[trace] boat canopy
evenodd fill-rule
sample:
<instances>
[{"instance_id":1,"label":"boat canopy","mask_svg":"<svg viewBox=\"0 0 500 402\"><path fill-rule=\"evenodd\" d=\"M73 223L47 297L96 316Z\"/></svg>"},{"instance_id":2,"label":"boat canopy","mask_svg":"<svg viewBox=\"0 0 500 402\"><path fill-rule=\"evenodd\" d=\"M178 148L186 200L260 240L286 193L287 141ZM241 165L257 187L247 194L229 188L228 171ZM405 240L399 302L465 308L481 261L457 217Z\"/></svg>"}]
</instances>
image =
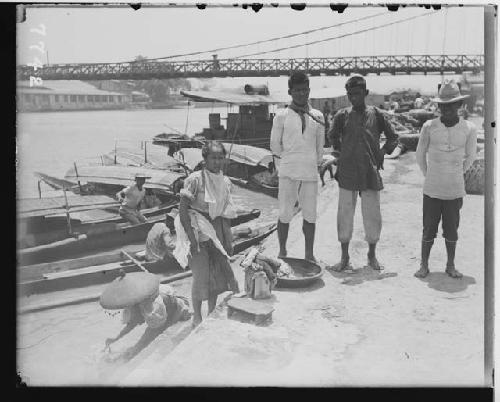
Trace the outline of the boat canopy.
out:
<instances>
[{"instance_id":1,"label":"boat canopy","mask_svg":"<svg viewBox=\"0 0 500 402\"><path fill-rule=\"evenodd\" d=\"M252 166L262 166L267 168L270 162L274 162L273 154L269 150L262 148L246 145L231 143L223 142L224 146L228 152L228 156L232 161Z\"/></svg>"},{"instance_id":2,"label":"boat canopy","mask_svg":"<svg viewBox=\"0 0 500 402\"><path fill-rule=\"evenodd\" d=\"M179 167L179 163L172 157L168 155L164 147L157 145L148 144L145 149L137 148L119 147L115 150L103 155L103 161L105 165L114 165L115 155L116 153L116 165L135 166L143 166L148 168L165 169L170 169Z\"/></svg>"},{"instance_id":3,"label":"boat canopy","mask_svg":"<svg viewBox=\"0 0 500 402\"><path fill-rule=\"evenodd\" d=\"M151 169L140 167L112 165L113 166L81 166L77 168L78 176L73 166L66 174L64 178L76 181L78 180L83 182L127 186L135 182L134 177L136 173L141 173L152 177L146 180L144 188L163 190L171 192L173 183L178 179L184 176L183 174L167 170Z\"/></svg>"},{"instance_id":4,"label":"boat canopy","mask_svg":"<svg viewBox=\"0 0 500 402\"><path fill-rule=\"evenodd\" d=\"M243 93L236 93L221 91L185 91L181 90L180 93L186 97L199 102L220 102L238 105L260 105L265 104L269 105L274 104L285 104L290 102L289 96L279 95L280 94L272 95L251 95Z\"/></svg>"},{"instance_id":5,"label":"boat canopy","mask_svg":"<svg viewBox=\"0 0 500 402\"><path fill-rule=\"evenodd\" d=\"M273 154L268 150L261 148L233 143L223 142L223 144L227 152L227 156L231 161L251 166L261 166L268 168L270 162L273 162ZM184 162L192 171L203 159L200 148L183 148L182 152L184 156Z\"/></svg>"}]
</instances>

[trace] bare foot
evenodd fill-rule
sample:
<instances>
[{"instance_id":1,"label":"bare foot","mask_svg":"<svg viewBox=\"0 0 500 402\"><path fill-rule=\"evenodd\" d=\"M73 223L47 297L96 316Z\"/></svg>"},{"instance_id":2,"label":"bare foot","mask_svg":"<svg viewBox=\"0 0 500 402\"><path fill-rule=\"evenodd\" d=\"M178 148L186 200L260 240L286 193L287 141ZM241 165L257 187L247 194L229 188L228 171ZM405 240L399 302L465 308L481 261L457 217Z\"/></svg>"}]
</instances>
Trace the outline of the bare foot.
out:
<instances>
[{"instance_id":1,"label":"bare foot","mask_svg":"<svg viewBox=\"0 0 500 402\"><path fill-rule=\"evenodd\" d=\"M450 277L454 278L459 279L463 277L463 274L456 270L454 266L447 266L445 271Z\"/></svg>"},{"instance_id":2,"label":"bare foot","mask_svg":"<svg viewBox=\"0 0 500 402\"><path fill-rule=\"evenodd\" d=\"M352 269L352 267L349 261L349 259L341 259L341 261L335 265L327 268L327 269L332 270L336 272L341 272Z\"/></svg>"},{"instance_id":3,"label":"bare foot","mask_svg":"<svg viewBox=\"0 0 500 402\"><path fill-rule=\"evenodd\" d=\"M384 269L383 266L380 265L376 257L374 256L370 257L369 255L368 260L368 266L372 268L373 270L377 270L380 271Z\"/></svg>"},{"instance_id":4,"label":"bare foot","mask_svg":"<svg viewBox=\"0 0 500 402\"><path fill-rule=\"evenodd\" d=\"M314 256L314 255L310 256L305 256L305 260L313 263L316 264L318 263L318 261Z\"/></svg>"},{"instance_id":5,"label":"bare foot","mask_svg":"<svg viewBox=\"0 0 500 402\"><path fill-rule=\"evenodd\" d=\"M288 257L287 256L287 253L286 252L282 252L280 251L277 258L279 259L284 258Z\"/></svg>"},{"instance_id":6,"label":"bare foot","mask_svg":"<svg viewBox=\"0 0 500 402\"><path fill-rule=\"evenodd\" d=\"M418 278L424 278L428 275L430 271L429 270L427 266L421 265L419 270L414 273L414 276Z\"/></svg>"},{"instance_id":7,"label":"bare foot","mask_svg":"<svg viewBox=\"0 0 500 402\"><path fill-rule=\"evenodd\" d=\"M192 324L192 329L194 329L202 322L202 318L193 317Z\"/></svg>"}]
</instances>

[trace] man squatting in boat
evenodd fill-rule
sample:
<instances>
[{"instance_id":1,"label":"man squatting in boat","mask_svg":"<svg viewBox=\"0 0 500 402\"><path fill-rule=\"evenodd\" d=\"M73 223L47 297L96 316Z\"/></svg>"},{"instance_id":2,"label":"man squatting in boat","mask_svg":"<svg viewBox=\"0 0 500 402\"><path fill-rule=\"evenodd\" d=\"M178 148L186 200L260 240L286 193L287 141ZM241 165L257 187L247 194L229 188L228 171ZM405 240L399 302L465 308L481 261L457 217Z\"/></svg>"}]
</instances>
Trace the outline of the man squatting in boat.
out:
<instances>
[{"instance_id":1,"label":"man squatting in boat","mask_svg":"<svg viewBox=\"0 0 500 402\"><path fill-rule=\"evenodd\" d=\"M202 322L201 307L204 300L208 300L208 314L212 312L216 306L217 296L228 289L238 294L239 288L230 264L229 259L233 252L232 245L232 236L230 219L235 218L237 214L231 196L231 181L221 172L226 155L226 151L222 143L213 140L205 142L202 148L202 156L204 160L204 165L203 169L193 172L185 179L183 188L180 192L179 216L175 219L175 225L177 240L174 256L182 267L189 265L193 275L192 285L193 327Z\"/></svg>"},{"instance_id":2,"label":"man squatting in boat","mask_svg":"<svg viewBox=\"0 0 500 402\"><path fill-rule=\"evenodd\" d=\"M382 222L380 207L380 192L383 188L382 179L378 170L383 168L384 154L391 154L398 144L398 137L389 121L379 109L365 104L365 99L369 92L364 77L355 75L348 79L345 85L348 98L352 106L340 110L336 113L329 136L334 152L339 155L335 176L339 186L339 195L337 221L338 240L341 244L341 262L335 266L336 270L342 271L350 267L348 250L353 231L353 223L357 197L361 196L361 206L366 240L369 246L368 257L368 266L376 270L382 269L376 257L376 245L380 237ZM383 131L387 140L381 150L379 146L380 136Z\"/></svg>"},{"instance_id":3,"label":"man squatting in boat","mask_svg":"<svg viewBox=\"0 0 500 402\"><path fill-rule=\"evenodd\" d=\"M140 205L145 196L146 192L144 187L145 181L152 177L139 173L134 176L135 183L118 192L116 195L117 199L121 202L119 213L126 220L133 224L137 224L147 222L147 219L140 213Z\"/></svg>"},{"instance_id":4,"label":"man squatting in boat","mask_svg":"<svg viewBox=\"0 0 500 402\"><path fill-rule=\"evenodd\" d=\"M302 210L303 224L303 231L305 239L305 259L316 262L313 252L316 216L318 184L318 169L322 162L324 142L324 123L322 113L309 105L309 78L304 72L293 72L288 81L288 93L293 100L288 107L278 111L274 117L270 140L270 146L272 153L280 158L278 199L279 203L278 235L279 243L279 257L286 257L287 253L286 245L288 236L289 226L294 214L294 208L297 201Z\"/></svg>"},{"instance_id":5,"label":"man squatting in boat","mask_svg":"<svg viewBox=\"0 0 500 402\"><path fill-rule=\"evenodd\" d=\"M460 210L463 204L463 198L466 194L465 189L464 174L471 166L476 158L477 146L477 134L475 126L471 122L459 117L458 112L466 96L460 94L460 90L457 83L452 80L446 80L439 89L438 97L432 100L438 104L441 114L438 118L426 121L422 127L416 152L417 162L425 178L423 189L423 229L421 249L421 263L420 268L414 275L419 278L425 278L429 273L428 259L441 220L447 255L446 273L453 278L459 278L463 276L455 267L454 262L460 216Z\"/></svg>"},{"instance_id":6,"label":"man squatting in boat","mask_svg":"<svg viewBox=\"0 0 500 402\"><path fill-rule=\"evenodd\" d=\"M174 220L178 213L178 209L172 209L166 216L165 222L161 222L155 223L148 233L146 240L145 259L149 262L163 262L167 258L173 258L173 251L175 248L176 239L174 234L175 230L174 224Z\"/></svg>"}]
</instances>

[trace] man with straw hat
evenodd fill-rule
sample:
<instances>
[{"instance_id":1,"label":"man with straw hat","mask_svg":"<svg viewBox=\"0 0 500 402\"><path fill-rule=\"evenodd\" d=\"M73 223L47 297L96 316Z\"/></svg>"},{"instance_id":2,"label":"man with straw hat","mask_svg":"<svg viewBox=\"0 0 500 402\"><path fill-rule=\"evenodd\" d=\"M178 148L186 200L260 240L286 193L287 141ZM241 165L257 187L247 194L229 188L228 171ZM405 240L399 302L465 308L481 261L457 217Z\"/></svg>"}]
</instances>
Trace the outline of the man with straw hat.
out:
<instances>
[{"instance_id":1,"label":"man with straw hat","mask_svg":"<svg viewBox=\"0 0 500 402\"><path fill-rule=\"evenodd\" d=\"M176 295L170 286L161 284L157 276L147 272L136 272L127 274L123 273L120 277L116 279L105 289L100 298L100 304L106 310L122 310L122 322L126 325L116 337L106 339L105 346L109 349L110 345L120 339L137 326L146 323L147 327L147 332L143 338L144 344L152 341L154 337L171 325L178 321L184 321L190 319L189 304L188 299ZM145 344L139 346L146 347Z\"/></svg>"},{"instance_id":2,"label":"man with straw hat","mask_svg":"<svg viewBox=\"0 0 500 402\"><path fill-rule=\"evenodd\" d=\"M151 177L141 173L136 173L134 179L135 179L135 183L127 187L116 194L117 198L121 203L119 211L120 216L121 216L132 224L137 224L146 222L147 220L140 212L140 204L145 195L145 190L144 186L146 179L150 179Z\"/></svg>"},{"instance_id":3,"label":"man with straw hat","mask_svg":"<svg viewBox=\"0 0 500 402\"><path fill-rule=\"evenodd\" d=\"M470 167L476 158L477 134L475 126L470 122L459 117L458 112L467 96L461 94L458 84L453 80L446 79L440 86L438 97L431 100L438 104L441 116L435 119L427 121L422 127L416 153L417 162L425 178L423 190L423 231L421 249L421 263L420 268L414 275L419 278L425 278L429 273L428 259L441 219L447 254L446 273L453 278L459 278L463 276L455 267L454 262L460 216L460 212L465 194L464 174Z\"/></svg>"}]
</instances>

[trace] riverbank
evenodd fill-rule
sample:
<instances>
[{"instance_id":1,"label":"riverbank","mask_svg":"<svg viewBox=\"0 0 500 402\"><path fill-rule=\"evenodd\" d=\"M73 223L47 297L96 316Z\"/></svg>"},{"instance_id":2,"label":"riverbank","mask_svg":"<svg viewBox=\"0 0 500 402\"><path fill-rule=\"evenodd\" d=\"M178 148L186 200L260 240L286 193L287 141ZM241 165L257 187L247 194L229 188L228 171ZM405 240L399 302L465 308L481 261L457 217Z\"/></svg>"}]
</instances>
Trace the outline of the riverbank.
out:
<instances>
[{"instance_id":1,"label":"riverbank","mask_svg":"<svg viewBox=\"0 0 500 402\"><path fill-rule=\"evenodd\" d=\"M421 280L412 276L419 266L421 218L422 177L415 162L415 153L409 153L396 160L386 160L383 175L385 187L381 195L383 222L382 237L378 247L380 260L386 269L380 274L366 267L366 248L359 205L356 212L354 234L350 249L354 272L340 273L326 271L321 281L309 289L297 290L275 290L270 301L275 309L272 322L264 327L227 318L224 306L220 307L169 354L145 360L120 380L120 385L160 385L257 386L480 386L484 385L483 368L483 287L483 197L470 195L465 198L461 219L456 260L458 269L465 275L459 280L450 278L444 272L446 257L443 239L439 236L432 251L430 263L431 275ZM335 264L340 256L335 227L338 195L337 182L329 181L320 191L315 252L317 257L329 265ZM291 256L302 257L303 245L300 214L292 221L288 243ZM277 237L273 236L264 242L266 255L277 255ZM242 284L243 271L236 268L236 274Z\"/></svg>"}]
</instances>

